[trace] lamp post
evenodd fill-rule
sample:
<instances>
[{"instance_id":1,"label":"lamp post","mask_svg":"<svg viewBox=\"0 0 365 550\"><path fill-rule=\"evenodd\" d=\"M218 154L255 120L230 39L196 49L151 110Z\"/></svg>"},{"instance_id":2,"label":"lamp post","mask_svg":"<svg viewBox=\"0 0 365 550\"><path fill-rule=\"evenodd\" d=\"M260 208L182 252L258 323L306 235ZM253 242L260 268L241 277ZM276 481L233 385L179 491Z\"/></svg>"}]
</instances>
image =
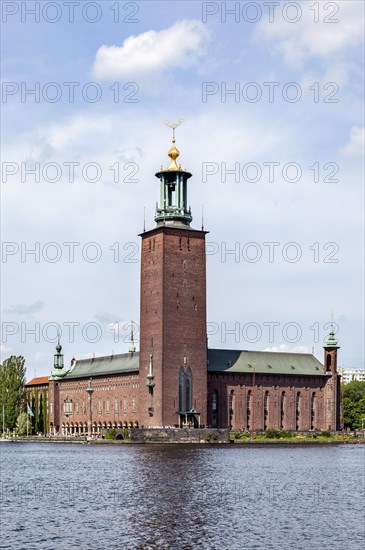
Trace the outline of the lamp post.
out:
<instances>
[{"instance_id":1,"label":"lamp post","mask_svg":"<svg viewBox=\"0 0 365 550\"><path fill-rule=\"evenodd\" d=\"M90 412L90 416L88 432L91 437L92 435L92 395L94 391L94 390L92 387L92 379L90 376L88 388L87 386L86 391L88 393L89 397Z\"/></svg>"}]
</instances>

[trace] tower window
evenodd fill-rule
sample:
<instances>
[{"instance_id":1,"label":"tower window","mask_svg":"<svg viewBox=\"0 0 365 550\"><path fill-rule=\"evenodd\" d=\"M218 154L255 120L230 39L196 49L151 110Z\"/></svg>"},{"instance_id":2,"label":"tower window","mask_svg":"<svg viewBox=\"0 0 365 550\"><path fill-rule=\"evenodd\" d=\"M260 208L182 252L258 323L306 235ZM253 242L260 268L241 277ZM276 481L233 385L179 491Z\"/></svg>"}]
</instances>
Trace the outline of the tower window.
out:
<instances>
[{"instance_id":1,"label":"tower window","mask_svg":"<svg viewBox=\"0 0 365 550\"><path fill-rule=\"evenodd\" d=\"M185 378L186 382L185 384L186 388L185 390L186 392L186 411L190 411L192 407L192 375L190 367L188 367Z\"/></svg>"},{"instance_id":2,"label":"tower window","mask_svg":"<svg viewBox=\"0 0 365 550\"><path fill-rule=\"evenodd\" d=\"M178 390L179 412L183 412L183 403L184 383L184 371L182 367L181 367L179 371L178 386Z\"/></svg>"},{"instance_id":3,"label":"tower window","mask_svg":"<svg viewBox=\"0 0 365 550\"><path fill-rule=\"evenodd\" d=\"M331 368L331 355L328 354L326 358L326 366L328 372Z\"/></svg>"}]
</instances>

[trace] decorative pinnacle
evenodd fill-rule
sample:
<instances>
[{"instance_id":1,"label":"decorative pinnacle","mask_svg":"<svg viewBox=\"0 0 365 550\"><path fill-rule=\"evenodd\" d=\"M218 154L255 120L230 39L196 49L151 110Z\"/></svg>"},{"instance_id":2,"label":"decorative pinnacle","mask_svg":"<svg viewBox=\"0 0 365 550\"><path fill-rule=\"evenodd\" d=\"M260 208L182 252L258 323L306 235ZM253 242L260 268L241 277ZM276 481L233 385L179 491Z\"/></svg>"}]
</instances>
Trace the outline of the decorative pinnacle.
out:
<instances>
[{"instance_id":1,"label":"decorative pinnacle","mask_svg":"<svg viewBox=\"0 0 365 550\"><path fill-rule=\"evenodd\" d=\"M175 142L175 131L176 127L180 126L185 120L182 118L180 118L177 123L171 123L167 120L163 121L163 124L167 125L168 127L172 128L173 132L173 142Z\"/></svg>"},{"instance_id":2,"label":"decorative pinnacle","mask_svg":"<svg viewBox=\"0 0 365 550\"><path fill-rule=\"evenodd\" d=\"M181 166L177 166L176 160L180 155L180 151L176 148L175 143L176 142L175 137L175 129L179 126L184 122L184 119L180 118L177 123L171 123L166 120L162 122L170 128L171 128L173 132L172 145L168 152L168 156L170 157L171 161L171 162L167 169L169 171L181 170Z\"/></svg>"},{"instance_id":3,"label":"decorative pinnacle","mask_svg":"<svg viewBox=\"0 0 365 550\"><path fill-rule=\"evenodd\" d=\"M60 354L62 350L62 347L60 343L60 333L58 329L57 331L57 341L56 350L58 354Z\"/></svg>"},{"instance_id":4,"label":"decorative pinnacle","mask_svg":"<svg viewBox=\"0 0 365 550\"><path fill-rule=\"evenodd\" d=\"M133 321L130 321L131 331L130 342L129 349L129 353L134 353L136 350L134 343L133 328Z\"/></svg>"}]
</instances>

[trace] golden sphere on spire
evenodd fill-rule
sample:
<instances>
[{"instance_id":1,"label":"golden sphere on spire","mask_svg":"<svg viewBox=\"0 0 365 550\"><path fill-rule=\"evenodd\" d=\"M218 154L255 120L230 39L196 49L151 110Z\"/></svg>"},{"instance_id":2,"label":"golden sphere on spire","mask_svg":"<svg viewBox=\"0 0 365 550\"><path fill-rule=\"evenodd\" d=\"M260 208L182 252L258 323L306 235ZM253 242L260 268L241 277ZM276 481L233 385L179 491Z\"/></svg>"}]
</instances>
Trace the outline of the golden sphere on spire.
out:
<instances>
[{"instance_id":1,"label":"golden sphere on spire","mask_svg":"<svg viewBox=\"0 0 365 550\"><path fill-rule=\"evenodd\" d=\"M168 154L171 160L171 162L167 170L178 170L179 168L176 162L176 159L180 156L180 152L179 151L176 147L175 144L175 140L173 140L173 144L171 148L169 149Z\"/></svg>"},{"instance_id":2,"label":"golden sphere on spire","mask_svg":"<svg viewBox=\"0 0 365 550\"><path fill-rule=\"evenodd\" d=\"M180 155L179 151L175 145L175 131L176 127L177 127L185 121L181 117L177 123L170 123L169 121L165 120L163 123L172 129L173 133L172 146L169 150L168 153L169 158L170 156L171 162L169 166L168 166L166 170L169 171L181 170L181 165L179 166L177 165L176 160Z\"/></svg>"}]
</instances>

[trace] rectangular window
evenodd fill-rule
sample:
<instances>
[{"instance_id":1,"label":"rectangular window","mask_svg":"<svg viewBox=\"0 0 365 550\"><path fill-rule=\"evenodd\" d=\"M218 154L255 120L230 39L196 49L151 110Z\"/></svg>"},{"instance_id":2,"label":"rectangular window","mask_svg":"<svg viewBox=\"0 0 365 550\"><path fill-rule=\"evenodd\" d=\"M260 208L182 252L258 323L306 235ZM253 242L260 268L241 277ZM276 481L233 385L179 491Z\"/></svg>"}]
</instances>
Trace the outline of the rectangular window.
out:
<instances>
[{"instance_id":1,"label":"rectangular window","mask_svg":"<svg viewBox=\"0 0 365 550\"><path fill-rule=\"evenodd\" d=\"M118 398L115 398L115 413L118 414Z\"/></svg>"},{"instance_id":2,"label":"rectangular window","mask_svg":"<svg viewBox=\"0 0 365 550\"><path fill-rule=\"evenodd\" d=\"M79 400L77 400L76 405L76 414L79 414Z\"/></svg>"},{"instance_id":3,"label":"rectangular window","mask_svg":"<svg viewBox=\"0 0 365 550\"><path fill-rule=\"evenodd\" d=\"M133 395L132 400L132 412L136 412L136 399Z\"/></svg>"},{"instance_id":4,"label":"rectangular window","mask_svg":"<svg viewBox=\"0 0 365 550\"><path fill-rule=\"evenodd\" d=\"M106 406L106 411L108 415L110 412L110 399L108 396Z\"/></svg>"},{"instance_id":5,"label":"rectangular window","mask_svg":"<svg viewBox=\"0 0 365 550\"><path fill-rule=\"evenodd\" d=\"M102 402L101 398L99 398L98 403L98 409L99 415L102 415Z\"/></svg>"},{"instance_id":6,"label":"rectangular window","mask_svg":"<svg viewBox=\"0 0 365 550\"><path fill-rule=\"evenodd\" d=\"M123 399L123 410L124 414L127 413L127 399L125 396Z\"/></svg>"}]
</instances>

